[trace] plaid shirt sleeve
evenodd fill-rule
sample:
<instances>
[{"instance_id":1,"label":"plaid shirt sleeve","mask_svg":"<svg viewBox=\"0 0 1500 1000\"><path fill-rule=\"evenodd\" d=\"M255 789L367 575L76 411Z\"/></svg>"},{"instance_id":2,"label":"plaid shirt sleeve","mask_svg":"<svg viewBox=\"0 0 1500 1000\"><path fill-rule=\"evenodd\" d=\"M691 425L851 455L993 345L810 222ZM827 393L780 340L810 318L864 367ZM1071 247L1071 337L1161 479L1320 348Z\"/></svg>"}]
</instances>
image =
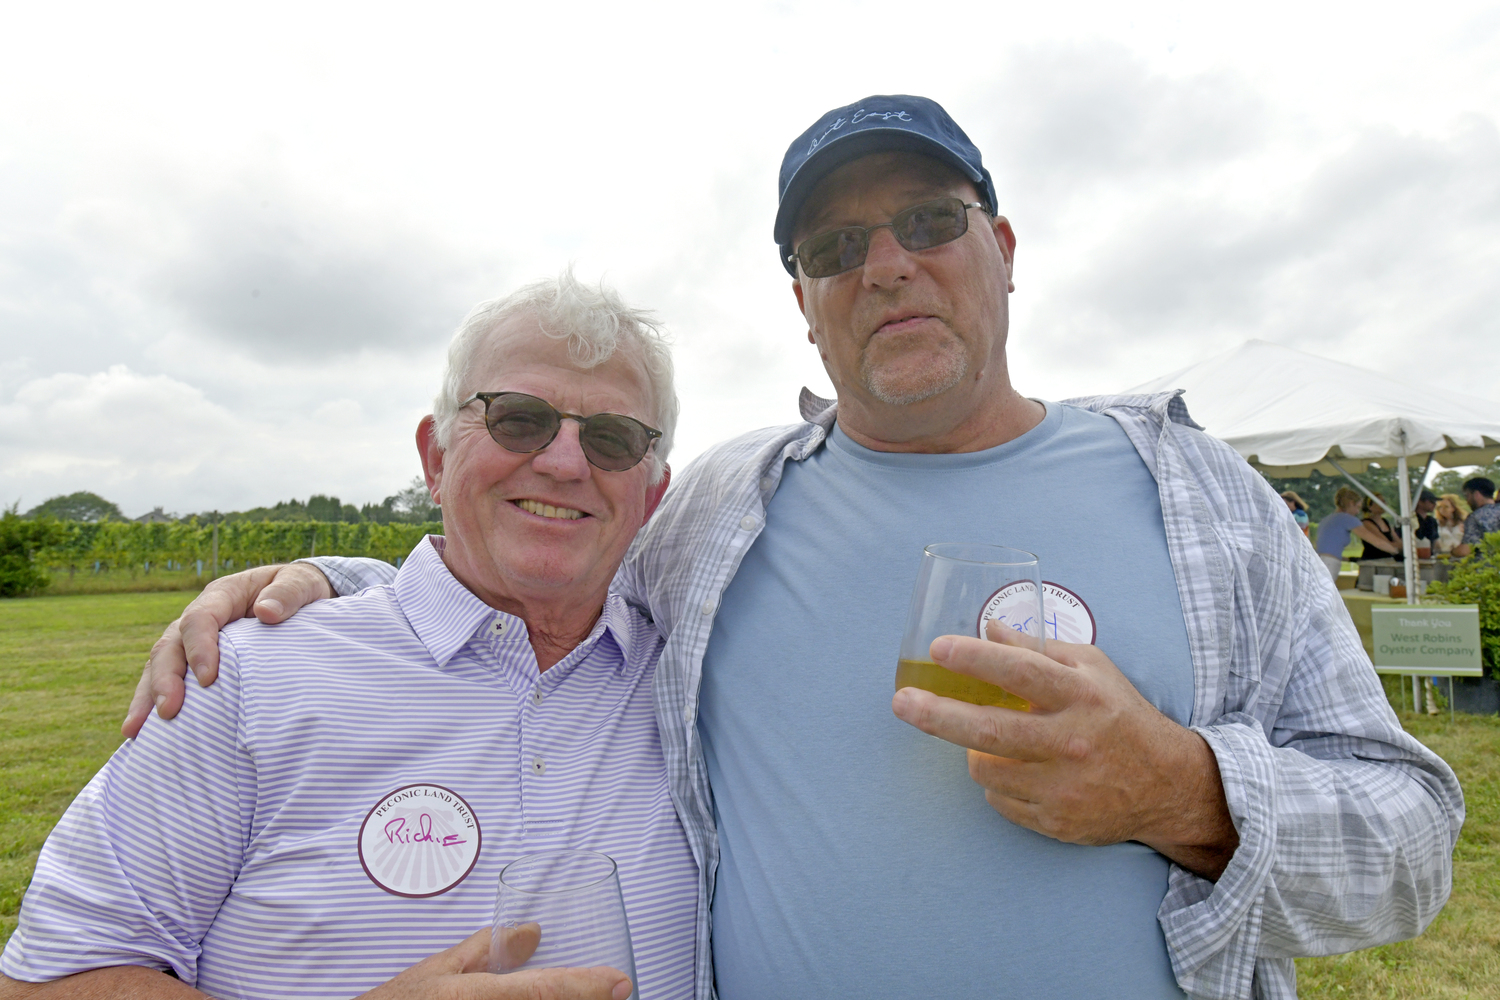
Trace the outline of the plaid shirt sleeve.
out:
<instances>
[{"instance_id":1,"label":"plaid shirt sleeve","mask_svg":"<svg viewBox=\"0 0 1500 1000\"><path fill-rule=\"evenodd\" d=\"M1176 392L1146 397L1109 397L1071 401L1117 419L1158 480L1170 552L1182 600L1194 663L1195 697L1192 725L1214 751L1241 846L1216 884L1174 866L1159 915L1179 985L1199 998L1296 998L1294 957L1338 953L1415 936L1434 919L1451 890L1451 855L1465 814L1462 793L1450 767L1401 728L1336 589L1269 484L1228 446L1200 432Z\"/></svg>"},{"instance_id":2,"label":"plaid shirt sleeve","mask_svg":"<svg viewBox=\"0 0 1500 1000\"><path fill-rule=\"evenodd\" d=\"M365 557L350 557L324 556L295 560L313 564L326 576L337 597L350 596L368 588L392 583L397 573L397 568L382 560Z\"/></svg>"}]
</instances>

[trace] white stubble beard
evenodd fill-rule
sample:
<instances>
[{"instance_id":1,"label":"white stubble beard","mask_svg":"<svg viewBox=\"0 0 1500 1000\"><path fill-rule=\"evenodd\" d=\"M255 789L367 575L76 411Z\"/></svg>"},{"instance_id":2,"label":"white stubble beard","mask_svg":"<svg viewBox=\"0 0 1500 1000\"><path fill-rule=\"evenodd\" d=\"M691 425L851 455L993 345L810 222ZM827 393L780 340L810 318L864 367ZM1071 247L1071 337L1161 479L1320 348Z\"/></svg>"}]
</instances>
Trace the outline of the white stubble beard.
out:
<instances>
[{"instance_id":1,"label":"white stubble beard","mask_svg":"<svg viewBox=\"0 0 1500 1000\"><path fill-rule=\"evenodd\" d=\"M957 386L968 374L969 366L966 354L960 349L939 356L936 363L923 372L924 377L919 380L897 376L872 363L868 351L861 359L860 376L866 390L880 402L894 406L907 406L935 397Z\"/></svg>"}]
</instances>

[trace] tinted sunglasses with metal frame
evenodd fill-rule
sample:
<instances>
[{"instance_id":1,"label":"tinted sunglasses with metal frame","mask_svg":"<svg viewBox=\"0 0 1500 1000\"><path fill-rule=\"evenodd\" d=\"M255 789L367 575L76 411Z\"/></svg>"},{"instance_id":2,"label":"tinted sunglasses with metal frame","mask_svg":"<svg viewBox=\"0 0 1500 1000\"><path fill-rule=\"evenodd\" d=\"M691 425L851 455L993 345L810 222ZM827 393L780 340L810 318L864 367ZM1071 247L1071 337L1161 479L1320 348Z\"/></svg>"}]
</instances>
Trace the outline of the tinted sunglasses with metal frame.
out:
<instances>
[{"instance_id":1,"label":"tinted sunglasses with metal frame","mask_svg":"<svg viewBox=\"0 0 1500 1000\"><path fill-rule=\"evenodd\" d=\"M485 423L493 440L508 451L521 454L531 454L547 448L557 436L563 419L572 419L580 423L579 440L589 464L606 471L625 471L634 467L645 457L654 441L663 437L662 432L628 416L611 413L600 413L589 416L561 412L543 399L519 392L479 392L460 404L460 409L477 400L485 405Z\"/></svg>"},{"instance_id":2,"label":"tinted sunglasses with metal frame","mask_svg":"<svg viewBox=\"0 0 1500 1000\"><path fill-rule=\"evenodd\" d=\"M804 274L811 278L830 277L859 267L866 262L872 231L890 227L898 243L907 250L915 252L951 242L963 236L968 230L968 209L985 207L980 203L965 203L958 197L948 197L919 204L896 214L890 222L867 227L845 227L816 235L802 242L787 260L800 262Z\"/></svg>"}]
</instances>

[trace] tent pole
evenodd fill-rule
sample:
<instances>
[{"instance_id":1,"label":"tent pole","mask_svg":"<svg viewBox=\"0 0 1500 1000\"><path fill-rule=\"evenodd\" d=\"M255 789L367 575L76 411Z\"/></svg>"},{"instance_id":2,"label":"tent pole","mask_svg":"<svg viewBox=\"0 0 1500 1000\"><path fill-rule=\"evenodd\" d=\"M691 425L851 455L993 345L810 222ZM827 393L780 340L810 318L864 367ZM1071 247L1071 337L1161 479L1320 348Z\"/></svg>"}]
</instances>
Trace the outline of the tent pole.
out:
<instances>
[{"instance_id":1,"label":"tent pole","mask_svg":"<svg viewBox=\"0 0 1500 1000\"><path fill-rule=\"evenodd\" d=\"M1411 496L1406 455L1398 456L1398 476L1401 513L1400 520L1405 568L1406 594L1407 603L1412 606L1418 603L1415 582L1417 576L1415 562L1414 540L1410 521L1411 517Z\"/></svg>"},{"instance_id":2,"label":"tent pole","mask_svg":"<svg viewBox=\"0 0 1500 1000\"><path fill-rule=\"evenodd\" d=\"M1393 517L1398 516L1396 511L1383 501L1376 497L1373 493L1328 455L1324 459L1337 470L1361 493L1383 509Z\"/></svg>"}]
</instances>

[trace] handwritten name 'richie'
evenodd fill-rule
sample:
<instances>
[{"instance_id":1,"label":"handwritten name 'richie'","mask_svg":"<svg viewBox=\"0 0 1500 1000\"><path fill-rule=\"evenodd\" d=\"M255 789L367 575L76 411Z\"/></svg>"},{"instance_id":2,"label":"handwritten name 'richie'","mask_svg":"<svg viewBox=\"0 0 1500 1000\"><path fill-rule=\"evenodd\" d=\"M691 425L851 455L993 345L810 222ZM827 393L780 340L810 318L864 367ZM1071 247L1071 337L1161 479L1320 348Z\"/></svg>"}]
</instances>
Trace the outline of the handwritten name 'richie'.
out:
<instances>
[{"instance_id":1,"label":"handwritten name 'richie'","mask_svg":"<svg viewBox=\"0 0 1500 1000\"><path fill-rule=\"evenodd\" d=\"M465 843L465 839L456 834L450 834L438 839L432 832L432 817L425 812L418 816L417 828L413 829L408 828L407 820L402 816L388 822L383 829L389 843L396 844L410 844L431 843L438 846L449 847Z\"/></svg>"}]
</instances>

